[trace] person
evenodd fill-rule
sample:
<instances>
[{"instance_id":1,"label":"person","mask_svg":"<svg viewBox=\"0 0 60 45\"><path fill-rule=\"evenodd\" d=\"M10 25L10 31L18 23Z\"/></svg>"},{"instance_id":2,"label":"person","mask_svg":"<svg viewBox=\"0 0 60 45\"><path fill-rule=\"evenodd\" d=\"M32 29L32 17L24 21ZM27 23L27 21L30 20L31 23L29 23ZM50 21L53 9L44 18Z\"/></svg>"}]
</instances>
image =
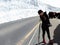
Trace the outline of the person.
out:
<instances>
[{"instance_id":1,"label":"person","mask_svg":"<svg viewBox=\"0 0 60 45\"><path fill-rule=\"evenodd\" d=\"M49 42L50 44L51 42L52 41L50 36L49 27L51 26L48 15L47 16L46 12L44 12L41 10L39 10L38 13L42 22L42 31L43 35L42 33L43 40L42 43L46 43L45 38L45 31L46 31L48 36Z\"/></svg>"}]
</instances>

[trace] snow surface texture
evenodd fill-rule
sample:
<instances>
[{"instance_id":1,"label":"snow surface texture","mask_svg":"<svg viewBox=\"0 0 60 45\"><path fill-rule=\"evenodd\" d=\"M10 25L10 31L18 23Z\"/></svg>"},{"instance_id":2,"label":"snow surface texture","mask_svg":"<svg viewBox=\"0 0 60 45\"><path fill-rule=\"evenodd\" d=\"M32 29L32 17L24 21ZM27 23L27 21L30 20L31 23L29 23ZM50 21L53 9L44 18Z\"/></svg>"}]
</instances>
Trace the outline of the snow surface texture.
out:
<instances>
[{"instance_id":1,"label":"snow surface texture","mask_svg":"<svg viewBox=\"0 0 60 45\"><path fill-rule=\"evenodd\" d=\"M60 8L57 8L44 3L40 2L37 0L0 0L0 24L3 23L16 20L24 18L26 18L34 16L38 16L37 12L40 8L41 9L44 11L48 11L46 12L53 11L59 11L60 9Z\"/></svg>"}]
</instances>

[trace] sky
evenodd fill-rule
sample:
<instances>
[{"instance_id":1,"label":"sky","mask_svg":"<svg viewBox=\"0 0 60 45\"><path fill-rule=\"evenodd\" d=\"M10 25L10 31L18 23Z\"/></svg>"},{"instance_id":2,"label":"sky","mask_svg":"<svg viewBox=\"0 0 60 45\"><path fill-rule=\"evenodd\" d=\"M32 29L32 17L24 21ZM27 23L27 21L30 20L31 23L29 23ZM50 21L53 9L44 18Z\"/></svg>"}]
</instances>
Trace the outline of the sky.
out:
<instances>
[{"instance_id":1,"label":"sky","mask_svg":"<svg viewBox=\"0 0 60 45\"><path fill-rule=\"evenodd\" d=\"M55 7L59 7L60 9L60 0L40 0L40 1L50 5Z\"/></svg>"}]
</instances>

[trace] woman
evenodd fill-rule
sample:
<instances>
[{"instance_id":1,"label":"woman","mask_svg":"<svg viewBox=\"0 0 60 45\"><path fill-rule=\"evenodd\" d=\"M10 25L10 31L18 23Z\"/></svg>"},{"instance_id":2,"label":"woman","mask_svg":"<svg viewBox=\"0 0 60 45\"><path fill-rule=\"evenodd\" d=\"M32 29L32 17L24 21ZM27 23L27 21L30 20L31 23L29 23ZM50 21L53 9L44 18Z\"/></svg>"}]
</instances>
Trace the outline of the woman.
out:
<instances>
[{"instance_id":1,"label":"woman","mask_svg":"<svg viewBox=\"0 0 60 45\"><path fill-rule=\"evenodd\" d=\"M45 14L47 13L42 11L42 10L39 10L38 13L40 17L40 18L42 21L42 31L43 35L42 33L43 40L42 43L46 43L45 38L45 31L46 31L48 36L49 42L50 43L51 43L51 39L49 30L50 24L49 18L47 14Z\"/></svg>"}]
</instances>

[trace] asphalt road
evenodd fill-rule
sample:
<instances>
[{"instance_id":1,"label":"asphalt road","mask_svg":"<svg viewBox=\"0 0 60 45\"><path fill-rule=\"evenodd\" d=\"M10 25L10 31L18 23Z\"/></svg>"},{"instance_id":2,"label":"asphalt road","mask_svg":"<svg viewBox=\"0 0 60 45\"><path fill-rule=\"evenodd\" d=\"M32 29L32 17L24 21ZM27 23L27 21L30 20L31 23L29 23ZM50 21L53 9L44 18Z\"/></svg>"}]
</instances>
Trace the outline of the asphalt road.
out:
<instances>
[{"instance_id":1,"label":"asphalt road","mask_svg":"<svg viewBox=\"0 0 60 45\"><path fill-rule=\"evenodd\" d=\"M27 18L27 19L16 20L16 21L8 22L8 23L0 24L0 45L27 45L32 36L32 35L35 32L31 30L34 28L37 23L39 22L39 17L31 17L31 18ZM31 34L29 34L31 32ZM32 31L32 32L31 31ZM28 36L27 36L28 35ZM22 40L23 40L23 41ZM28 41L28 42L27 41ZM26 42L26 43L25 43Z\"/></svg>"},{"instance_id":2,"label":"asphalt road","mask_svg":"<svg viewBox=\"0 0 60 45\"><path fill-rule=\"evenodd\" d=\"M39 22L38 24L39 20L39 17L30 17L32 18L28 18L14 21L9 22L2 24L0 24L0 45L36 45L34 44L38 43L38 33L39 27L38 26ZM56 28L60 23L58 19L51 19L50 22L51 20L52 27L50 27L51 40L52 38L53 40L54 32L54 31ZM42 33L40 33L40 41L42 41L42 35L41 37ZM46 34L46 40L48 43L48 39ZM41 28L40 27L40 29L41 29Z\"/></svg>"}]
</instances>

